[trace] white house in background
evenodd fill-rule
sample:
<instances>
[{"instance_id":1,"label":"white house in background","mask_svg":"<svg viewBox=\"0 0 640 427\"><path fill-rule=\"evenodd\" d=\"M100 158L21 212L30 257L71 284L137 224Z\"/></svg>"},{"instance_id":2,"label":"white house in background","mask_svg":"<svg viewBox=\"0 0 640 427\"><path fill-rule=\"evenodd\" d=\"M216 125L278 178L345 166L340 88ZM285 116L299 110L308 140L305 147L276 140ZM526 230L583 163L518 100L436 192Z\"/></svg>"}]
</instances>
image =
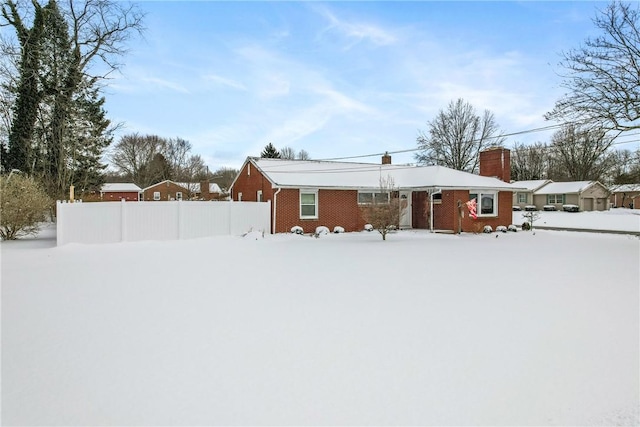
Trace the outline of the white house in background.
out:
<instances>
[{"instance_id":1,"label":"white house in background","mask_svg":"<svg viewBox=\"0 0 640 427\"><path fill-rule=\"evenodd\" d=\"M119 201L123 200L128 201L139 201L142 197L142 189L134 183L106 183L102 185L100 192L100 197L102 201Z\"/></svg>"},{"instance_id":2,"label":"white house in background","mask_svg":"<svg viewBox=\"0 0 640 427\"><path fill-rule=\"evenodd\" d=\"M542 180L528 180L518 181L512 182L515 186L520 187L525 189L513 193L513 205L515 210L517 206L521 211L527 206L532 206L534 202L533 201L533 196L534 192L538 190L544 186L552 182L551 180L546 179Z\"/></svg>"},{"instance_id":3,"label":"white house in background","mask_svg":"<svg viewBox=\"0 0 640 427\"><path fill-rule=\"evenodd\" d=\"M545 185L533 192L533 203L539 210L550 209L563 210L563 206L568 205L576 206L579 211L601 211L609 209L609 200L610 190L598 181L573 181L571 182L552 182Z\"/></svg>"}]
</instances>

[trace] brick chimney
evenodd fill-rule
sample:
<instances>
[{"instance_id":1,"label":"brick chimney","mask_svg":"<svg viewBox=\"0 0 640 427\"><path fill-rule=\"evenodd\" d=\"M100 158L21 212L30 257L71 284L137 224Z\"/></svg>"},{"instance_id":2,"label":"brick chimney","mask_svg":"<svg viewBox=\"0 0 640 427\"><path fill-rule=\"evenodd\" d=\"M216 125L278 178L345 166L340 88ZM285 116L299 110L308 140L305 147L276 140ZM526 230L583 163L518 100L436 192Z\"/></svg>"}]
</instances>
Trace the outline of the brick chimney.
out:
<instances>
[{"instance_id":1,"label":"brick chimney","mask_svg":"<svg viewBox=\"0 0 640 427\"><path fill-rule=\"evenodd\" d=\"M382 164L391 164L391 156L387 153L389 152L385 152L385 153L382 157Z\"/></svg>"},{"instance_id":2,"label":"brick chimney","mask_svg":"<svg viewBox=\"0 0 640 427\"><path fill-rule=\"evenodd\" d=\"M204 200L210 200L211 196L209 190L209 181L201 181L200 184L200 197Z\"/></svg>"},{"instance_id":3,"label":"brick chimney","mask_svg":"<svg viewBox=\"0 0 640 427\"><path fill-rule=\"evenodd\" d=\"M502 147L492 147L480 153L479 163L480 163L479 169L480 173L479 174L483 176L495 177L505 182L510 183L510 150Z\"/></svg>"}]
</instances>

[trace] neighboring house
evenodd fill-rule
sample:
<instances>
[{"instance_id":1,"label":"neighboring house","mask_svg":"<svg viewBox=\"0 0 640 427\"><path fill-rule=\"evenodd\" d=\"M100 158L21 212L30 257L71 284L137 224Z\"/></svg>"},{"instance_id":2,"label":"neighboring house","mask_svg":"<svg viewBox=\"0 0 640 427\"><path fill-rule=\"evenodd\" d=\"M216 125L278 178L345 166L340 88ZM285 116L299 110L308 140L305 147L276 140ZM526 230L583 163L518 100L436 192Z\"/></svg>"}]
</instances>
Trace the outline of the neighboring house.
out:
<instances>
[{"instance_id":1,"label":"neighboring house","mask_svg":"<svg viewBox=\"0 0 640 427\"><path fill-rule=\"evenodd\" d=\"M513 186L522 187L525 189L513 193L513 201L512 205L521 209L524 210L525 206L533 206L533 193L541 188L546 185L553 181L546 179L541 180L532 180L518 181L512 182Z\"/></svg>"},{"instance_id":2,"label":"neighboring house","mask_svg":"<svg viewBox=\"0 0 640 427\"><path fill-rule=\"evenodd\" d=\"M157 183L143 189L143 201L161 201L184 200L189 200L189 189L170 180L164 180L164 181Z\"/></svg>"},{"instance_id":3,"label":"neighboring house","mask_svg":"<svg viewBox=\"0 0 640 427\"><path fill-rule=\"evenodd\" d=\"M577 206L580 211L601 211L609 209L608 201L610 193L608 189L602 184L596 181L574 181L570 182L552 182L547 184L533 192L533 203L539 210L543 210L547 206L552 206L559 210L563 210L563 205L572 205Z\"/></svg>"},{"instance_id":4,"label":"neighboring house","mask_svg":"<svg viewBox=\"0 0 640 427\"><path fill-rule=\"evenodd\" d=\"M106 183L102 185L100 192L100 199L103 201L119 201L123 200L128 201L141 201L142 189L133 183Z\"/></svg>"},{"instance_id":5,"label":"neighboring house","mask_svg":"<svg viewBox=\"0 0 640 427\"><path fill-rule=\"evenodd\" d=\"M189 194L188 198L192 200L203 200L207 201L212 200L219 200L222 193L221 189L217 183L210 183L207 181L203 181L199 183L184 183L180 182L175 184L187 189Z\"/></svg>"},{"instance_id":6,"label":"neighboring house","mask_svg":"<svg viewBox=\"0 0 640 427\"><path fill-rule=\"evenodd\" d=\"M495 226L512 224L512 192L520 188L509 183L510 171L510 153L508 149L498 148L480 153L480 176L439 166L390 165L390 156L384 155L382 164L292 160L248 157L231 186L231 200L236 201L271 201L272 215L272 233L289 232L293 226L302 226L305 232L313 232L317 226L342 227L347 231L361 231L365 224L360 207L376 200L389 200L380 191L380 179L392 179L404 210L400 219L399 227L457 231L460 210L463 214L461 222L463 231L481 231L484 225ZM464 204L473 197L478 200L478 220L471 219ZM463 208L459 209L458 202L462 203Z\"/></svg>"},{"instance_id":7,"label":"neighboring house","mask_svg":"<svg viewBox=\"0 0 640 427\"><path fill-rule=\"evenodd\" d=\"M616 207L620 207L640 209L640 184L623 184L619 185L616 185L610 188L611 193L610 200L611 206Z\"/></svg>"}]
</instances>

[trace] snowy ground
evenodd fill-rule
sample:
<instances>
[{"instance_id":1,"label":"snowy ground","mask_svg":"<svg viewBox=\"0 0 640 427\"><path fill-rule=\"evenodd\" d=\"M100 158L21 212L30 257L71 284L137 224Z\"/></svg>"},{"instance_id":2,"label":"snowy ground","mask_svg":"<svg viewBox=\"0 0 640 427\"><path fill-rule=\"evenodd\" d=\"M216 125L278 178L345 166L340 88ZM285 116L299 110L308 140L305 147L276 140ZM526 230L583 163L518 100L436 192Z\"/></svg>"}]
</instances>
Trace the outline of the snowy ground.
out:
<instances>
[{"instance_id":1,"label":"snowy ground","mask_svg":"<svg viewBox=\"0 0 640 427\"><path fill-rule=\"evenodd\" d=\"M56 248L49 229L39 239L1 243L2 267L2 425L600 425L638 425L640 393L640 240L634 236L546 231L485 235L439 235L410 231L394 232L385 243L375 231L313 237L292 235L224 237L172 242L144 242L101 245L68 245Z\"/></svg>"},{"instance_id":2,"label":"snowy ground","mask_svg":"<svg viewBox=\"0 0 640 427\"><path fill-rule=\"evenodd\" d=\"M640 232L640 209L631 209L620 208L599 212L565 212L561 211L551 212L539 211L540 218L534 222L534 226L587 229ZM521 225L525 220L523 216L524 212L520 211L518 212L513 212L513 224Z\"/></svg>"}]
</instances>

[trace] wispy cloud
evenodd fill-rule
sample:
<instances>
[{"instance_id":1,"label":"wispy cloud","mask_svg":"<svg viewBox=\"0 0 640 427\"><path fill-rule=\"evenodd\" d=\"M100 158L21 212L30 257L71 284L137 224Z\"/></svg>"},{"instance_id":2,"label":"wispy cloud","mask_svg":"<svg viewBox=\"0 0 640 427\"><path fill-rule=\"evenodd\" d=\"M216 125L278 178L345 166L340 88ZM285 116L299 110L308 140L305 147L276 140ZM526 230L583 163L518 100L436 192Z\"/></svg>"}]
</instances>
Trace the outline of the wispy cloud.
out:
<instances>
[{"instance_id":1,"label":"wispy cloud","mask_svg":"<svg viewBox=\"0 0 640 427\"><path fill-rule=\"evenodd\" d=\"M349 42L345 48L349 49L359 43L365 41L369 42L377 46L386 46L394 44L398 40L396 35L380 26L371 23L359 22L351 22L345 19L341 19L334 13L326 7L319 7L314 9L328 21L328 26L322 32L335 32L347 38Z\"/></svg>"},{"instance_id":2,"label":"wispy cloud","mask_svg":"<svg viewBox=\"0 0 640 427\"><path fill-rule=\"evenodd\" d=\"M205 80L209 81L238 90L246 91L247 89L243 84L234 80L226 78L213 74L209 74L204 76Z\"/></svg>"},{"instance_id":3,"label":"wispy cloud","mask_svg":"<svg viewBox=\"0 0 640 427\"><path fill-rule=\"evenodd\" d=\"M179 93L190 94L189 90L180 84L167 80L155 77L144 77L139 80L144 83L147 83L161 89L168 89Z\"/></svg>"}]
</instances>

